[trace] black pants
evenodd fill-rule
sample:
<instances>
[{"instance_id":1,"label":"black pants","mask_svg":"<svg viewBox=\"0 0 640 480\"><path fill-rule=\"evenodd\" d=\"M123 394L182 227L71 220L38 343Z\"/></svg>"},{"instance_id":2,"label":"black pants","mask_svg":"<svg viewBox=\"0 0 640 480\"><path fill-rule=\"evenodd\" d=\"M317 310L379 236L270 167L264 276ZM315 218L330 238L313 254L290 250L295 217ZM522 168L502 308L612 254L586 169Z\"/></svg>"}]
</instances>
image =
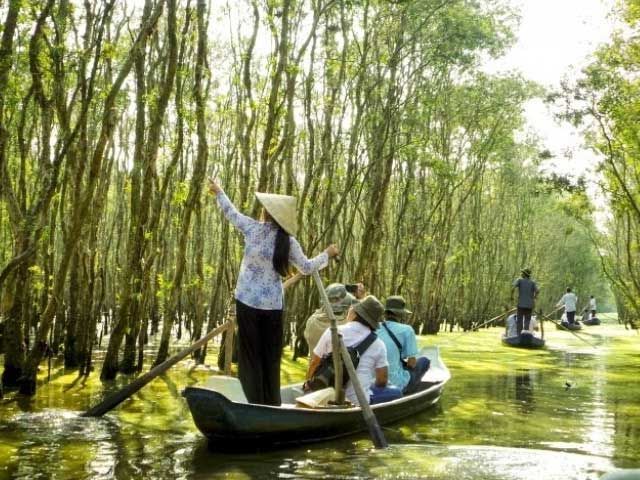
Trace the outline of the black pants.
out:
<instances>
[{"instance_id":1,"label":"black pants","mask_svg":"<svg viewBox=\"0 0 640 480\"><path fill-rule=\"evenodd\" d=\"M280 386L280 364L283 345L283 335L282 310L262 310L253 308L236 300L236 312L238 327L238 359L239 379L248 402L256 404L275 405L281 405Z\"/></svg>"},{"instance_id":2,"label":"black pants","mask_svg":"<svg viewBox=\"0 0 640 480\"><path fill-rule=\"evenodd\" d=\"M575 311L571 311L573 312L564 312L566 313L566 317L569 324L574 324L575 322Z\"/></svg>"},{"instance_id":3,"label":"black pants","mask_svg":"<svg viewBox=\"0 0 640 480\"><path fill-rule=\"evenodd\" d=\"M517 320L517 330L518 336L522 332L524 323L524 330L529 330L529 328L532 312L532 308L517 307L517 312L516 316Z\"/></svg>"}]
</instances>

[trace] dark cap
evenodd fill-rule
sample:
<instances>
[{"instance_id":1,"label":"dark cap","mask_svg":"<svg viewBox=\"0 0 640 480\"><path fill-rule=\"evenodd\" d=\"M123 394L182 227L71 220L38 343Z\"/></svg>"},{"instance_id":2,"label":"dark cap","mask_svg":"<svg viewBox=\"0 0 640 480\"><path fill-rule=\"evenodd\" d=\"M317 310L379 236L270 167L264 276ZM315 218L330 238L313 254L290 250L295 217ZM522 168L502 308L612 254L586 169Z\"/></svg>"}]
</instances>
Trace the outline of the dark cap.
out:
<instances>
[{"instance_id":1,"label":"dark cap","mask_svg":"<svg viewBox=\"0 0 640 480\"><path fill-rule=\"evenodd\" d=\"M406 307L406 302L403 297L398 295L399 296L391 296L386 299L385 312L391 312L401 316L413 313L404 307Z\"/></svg>"}]
</instances>

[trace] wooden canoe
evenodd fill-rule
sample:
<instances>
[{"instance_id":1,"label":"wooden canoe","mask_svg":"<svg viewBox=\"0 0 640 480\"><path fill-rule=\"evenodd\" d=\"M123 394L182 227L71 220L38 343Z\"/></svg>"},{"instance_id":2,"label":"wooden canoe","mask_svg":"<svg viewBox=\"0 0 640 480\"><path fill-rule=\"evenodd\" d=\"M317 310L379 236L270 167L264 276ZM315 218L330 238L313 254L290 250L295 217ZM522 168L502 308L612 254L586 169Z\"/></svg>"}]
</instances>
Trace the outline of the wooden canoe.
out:
<instances>
[{"instance_id":1,"label":"wooden canoe","mask_svg":"<svg viewBox=\"0 0 640 480\"><path fill-rule=\"evenodd\" d=\"M573 324L569 324L568 322L564 321L560 324L556 323L556 328L559 330L568 330L575 331L580 330L582 329L582 325L581 323L577 321Z\"/></svg>"},{"instance_id":2,"label":"wooden canoe","mask_svg":"<svg viewBox=\"0 0 640 480\"><path fill-rule=\"evenodd\" d=\"M219 450L247 450L266 449L329 440L367 430L360 407L342 408L333 407L313 409L296 406L295 399L303 394L300 384L283 387L281 391L283 404L279 406L270 406L247 403L238 379L224 376L214 376L201 387L188 387L181 393L186 399L196 426L209 440L210 447ZM423 375L423 390L392 401L371 406L381 426L411 416L436 404L441 396L444 386L450 378L450 373L440 357L438 347L427 347L419 353L431 359L430 369Z\"/></svg>"},{"instance_id":3,"label":"wooden canoe","mask_svg":"<svg viewBox=\"0 0 640 480\"><path fill-rule=\"evenodd\" d=\"M505 335L502 336L502 341L503 345L520 348L532 349L543 348L545 345L545 340L528 333L521 333L519 336L508 337Z\"/></svg>"},{"instance_id":4,"label":"wooden canoe","mask_svg":"<svg viewBox=\"0 0 640 480\"><path fill-rule=\"evenodd\" d=\"M596 326L601 324L601 322L599 318L597 317L593 317L582 321L583 324L589 326Z\"/></svg>"}]
</instances>

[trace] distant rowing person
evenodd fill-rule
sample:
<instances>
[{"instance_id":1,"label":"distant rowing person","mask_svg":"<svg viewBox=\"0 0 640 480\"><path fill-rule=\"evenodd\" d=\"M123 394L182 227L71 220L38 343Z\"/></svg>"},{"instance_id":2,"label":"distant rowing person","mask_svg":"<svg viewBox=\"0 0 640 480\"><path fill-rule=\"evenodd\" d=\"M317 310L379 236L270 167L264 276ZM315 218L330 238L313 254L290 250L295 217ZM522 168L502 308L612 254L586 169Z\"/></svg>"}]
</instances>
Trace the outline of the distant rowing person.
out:
<instances>
[{"instance_id":1,"label":"distant rowing person","mask_svg":"<svg viewBox=\"0 0 640 480\"><path fill-rule=\"evenodd\" d=\"M566 318L567 323L571 325L575 324L575 317L577 306L578 299L577 297L570 287L568 287L565 293L556 305L558 307L564 306Z\"/></svg>"},{"instance_id":2,"label":"distant rowing person","mask_svg":"<svg viewBox=\"0 0 640 480\"><path fill-rule=\"evenodd\" d=\"M531 279L531 269L525 268L521 270L521 278L514 281L511 293L511 299L513 300L514 291L518 289L518 295L517 312L516 316L517 320L517 336L524 330L528 333L532 333L530 330L530 322L532 313L539 290L536 282Z\"/></svg>"},{"instance_id":3,"label":"distant rowing person","mask_svg":"<svg viewBox=\"0 0 640 480\"><path fill-rule=\"evenodd\" d=\"M336 245L329 245L324 252L311 259L306 257L299 243L294 237L297 230L296 199L290 196L255 192L256 197L264 208L259 221L239 213L217 182L209 178L209 192L216 195L217 201L224 215L244 236L244 253L235 290L236 312L238 327L238 375L248 403L271 405L280 405L280 364L283 345L283 295L282 278L288 274L290 262L303 273L308 275L328 265L328 260L339 253Z\"/></svg>"}]
</instances>

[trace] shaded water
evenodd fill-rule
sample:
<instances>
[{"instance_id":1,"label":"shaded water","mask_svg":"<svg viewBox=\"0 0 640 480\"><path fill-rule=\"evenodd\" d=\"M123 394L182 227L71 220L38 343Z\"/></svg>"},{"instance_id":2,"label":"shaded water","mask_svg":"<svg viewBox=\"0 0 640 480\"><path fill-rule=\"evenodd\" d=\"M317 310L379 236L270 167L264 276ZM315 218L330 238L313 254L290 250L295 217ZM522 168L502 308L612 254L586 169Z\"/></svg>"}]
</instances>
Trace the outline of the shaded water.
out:
<instances>
[{"instance_id":1,"label":"shaded water","mask_svg":"<svg viewBox=\"0 0 640 480\"><path fill-rule=\"evenodd\" d=\"M583 329L585 339L598 346L593 349L568 332L547 331L547 351L525 351L500 346L498 329L466 334L452 333L420 338L423 344L437 343L453 375L437 408L384 429L391 448L375 452L365 435L293 449L253 454L221 454L209 451L205 438L196 430L180 392L185 386L203 381L211 372L185 361L163 378L158 378L103 419L84 419L77 415L101 399L105 392L95 373L85 382L54 368L51 381L39 389L37 397L31 400L13 396L0 401L0 478L320 478L531 479L595 479L615 468L640 468L640 385L637 380L640 367L640 336L614 324ZM302 378L307 362L284 360L283 379L285 383ZM46 379L46 365L40 375ZM207 363L216 363L212 355Z\"/></svg>"}]
</instances>

